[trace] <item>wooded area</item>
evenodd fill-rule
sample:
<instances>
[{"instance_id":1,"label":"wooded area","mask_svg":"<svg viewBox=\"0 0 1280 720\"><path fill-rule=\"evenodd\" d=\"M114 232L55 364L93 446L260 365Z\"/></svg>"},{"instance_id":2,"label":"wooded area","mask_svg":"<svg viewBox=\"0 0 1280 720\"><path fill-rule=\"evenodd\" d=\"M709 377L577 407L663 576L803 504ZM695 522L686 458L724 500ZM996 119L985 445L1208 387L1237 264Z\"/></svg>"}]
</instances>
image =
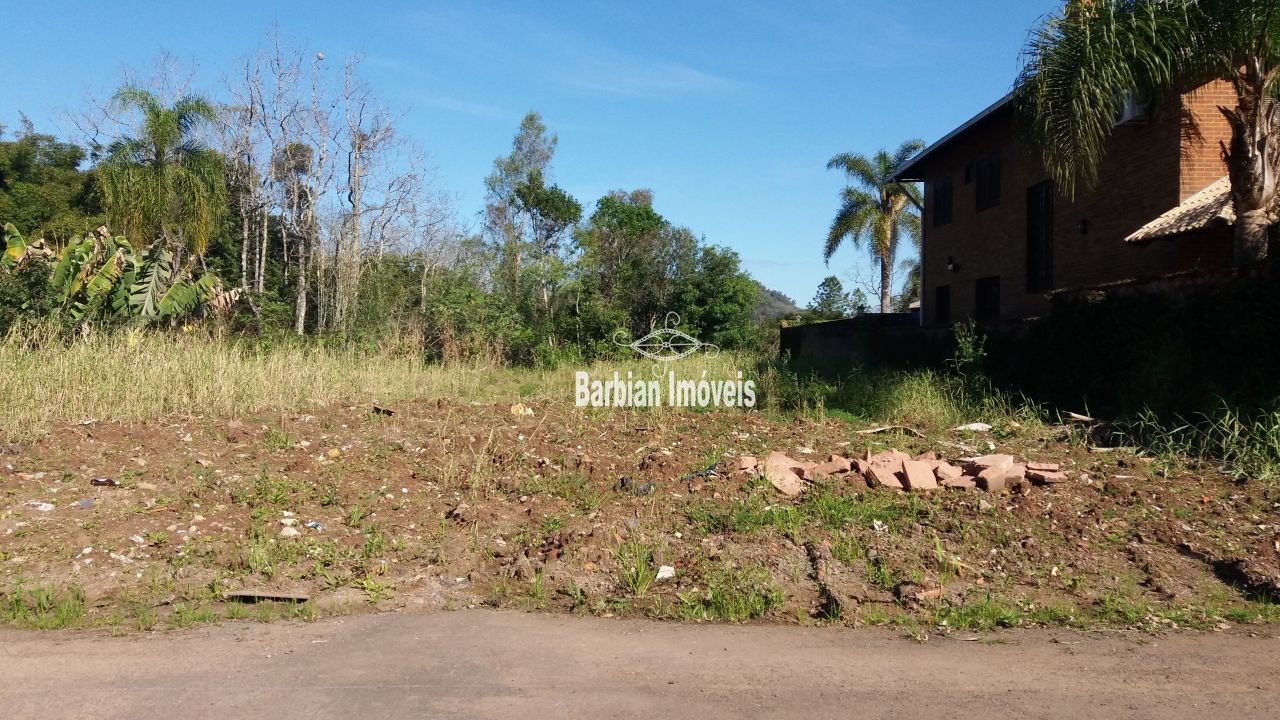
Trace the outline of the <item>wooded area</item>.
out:
<instances>
[{"instance_id":1,"label":"wooded area","mask_svg":"<svg viewBox=\"0 0 1280 720\"><path fill-rule=\"evenodd\" d=\"M611 337L620 329L638 337L676 311L686 330L723 348L753 347L768 341L780 317L802 315L789 299L762 287L742 270L737 254L662 216L649 189L615 190L588 206L553 183L557 136L535 111L523 117L507 153L495 159L479 220L462 218L436 181L428 153L399 130L397 111L384 105L361 75L360 58L335 59L295 47L276 35L231 71L217 97L194 93L190 81L163 59L148 82L130 78L107 100L93 101L74 119L81 136L69 139L41 133L28 121L0 136L0 223L5 223L6 254L0 274L0 332L44 323L81 334L134 324L190 325L207 321L234 333L276 337L296 335L335 341L420 348L431 359L479 357L540 364L605 356L618 350Z\"/></svg>"}]
</instances>

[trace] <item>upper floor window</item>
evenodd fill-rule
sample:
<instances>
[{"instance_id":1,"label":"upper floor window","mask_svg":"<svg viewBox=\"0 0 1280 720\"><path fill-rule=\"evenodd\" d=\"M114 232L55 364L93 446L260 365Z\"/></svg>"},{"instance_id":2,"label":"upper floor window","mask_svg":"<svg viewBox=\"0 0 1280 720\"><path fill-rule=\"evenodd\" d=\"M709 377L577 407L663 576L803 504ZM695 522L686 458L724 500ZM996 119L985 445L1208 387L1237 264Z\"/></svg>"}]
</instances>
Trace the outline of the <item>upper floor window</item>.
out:
<instances>
[{"instance_id":1,"label":"upper floor window","mask_svg":"<svg viewBox=\"0 0 1280 720\"><path fill-rule=\"evenodd\" d=\"M979 212L999 205L1001 193L1001 158L997 153L977 161L975 169L976 181L976 208Z\"/></svg>"},{"instance_id":2,"label":"upper floor window","mask_svg":"<svg viewBox=\"0 0 1280 720\"><path fill-rule=\"evenodd\" d=\"M932 226L937 227L946 225L952 222L953 216L953 200L954 194L953 185L950 180L934 183L932 194Z\"/></svg>"},{"instance_id":3,"label":"upper floor window","mask_svg":"<svg viewBox=\"0 0 1280 720\"><path fill-rule=\"evenodd\" d=\"M1027 212L1026 281L1027 291L1033 293L1050 291L1054 288L1053 271L1054 210L1055 198L1055 185L1050 179L1028 188L1027 194Z\"/></svg>"}]
</instances>

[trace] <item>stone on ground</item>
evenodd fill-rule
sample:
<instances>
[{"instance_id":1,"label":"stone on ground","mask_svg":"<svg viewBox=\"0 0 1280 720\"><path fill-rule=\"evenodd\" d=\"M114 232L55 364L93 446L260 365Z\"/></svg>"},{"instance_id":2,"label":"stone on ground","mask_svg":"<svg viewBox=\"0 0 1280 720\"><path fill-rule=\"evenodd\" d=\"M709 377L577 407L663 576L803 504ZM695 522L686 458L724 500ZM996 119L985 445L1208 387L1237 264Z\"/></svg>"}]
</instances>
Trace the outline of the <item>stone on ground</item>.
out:
<instances>
[{"instance_id":1,"label":"stone on ground","mask_svg":"<svg viewBox=\"0 0 1280 720\"><path fill-rule=\"evenodd\" d=\"M802 493L806 487L804 481L794 468L800 464L782 452L773 451L766 460L764 467L764 475L780 492L789 497L794 497Z\"/></svg>"},{"instance_id":2,"label":"stone on ground","mask_svg":"<svg viewBox=\"0 0 1280 720\"><path fill-rule=\"evenodd\" d=\"M903 462L903 475L907 489L917 491L925 491L937 489L938 485L937 481L930 465L924 461L908 460Z\"/></svg>"}]
</instances>

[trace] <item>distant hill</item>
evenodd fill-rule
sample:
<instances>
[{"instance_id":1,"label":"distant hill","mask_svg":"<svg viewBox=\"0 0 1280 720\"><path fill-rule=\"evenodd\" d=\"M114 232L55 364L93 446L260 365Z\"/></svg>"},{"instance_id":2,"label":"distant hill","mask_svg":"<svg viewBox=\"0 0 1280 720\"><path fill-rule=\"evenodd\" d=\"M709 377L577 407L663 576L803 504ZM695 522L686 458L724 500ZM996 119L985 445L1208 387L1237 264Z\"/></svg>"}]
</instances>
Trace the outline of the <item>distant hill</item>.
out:
<instances>
[{"instance_id":1,"label":"distant hill","mask_svg":"<svg viewBox=\"0 0 1280 720\"><path fill-rule=\"evenodd\" d=\"M759 302L753 316L753 322L773 322L784 317L793 317L804 312L792 299L780 292L766 287L755 281L759 289Z\"/></svg>"}]
</instances>

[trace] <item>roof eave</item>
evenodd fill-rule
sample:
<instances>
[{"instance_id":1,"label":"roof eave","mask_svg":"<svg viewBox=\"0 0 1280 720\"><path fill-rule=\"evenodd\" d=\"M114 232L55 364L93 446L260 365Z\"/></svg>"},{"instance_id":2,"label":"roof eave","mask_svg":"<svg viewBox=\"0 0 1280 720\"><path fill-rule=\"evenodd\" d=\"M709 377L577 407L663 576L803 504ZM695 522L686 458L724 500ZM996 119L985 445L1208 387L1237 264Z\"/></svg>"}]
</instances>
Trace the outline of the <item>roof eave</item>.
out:
<instances>
[{"instance_id":1,"label":"roof eave","mask_svg":"<svg viewBox=\"0 0 1280 720\"><path fill-rule=\"evenodd\" d=\"M923 161L936 151L983 120L1010 104L1014 94L1010 92L941 138L907 161L893 172L893 180L900 182L916 182L925 180L914 171Z\"/></svg>"}]
</instances>

